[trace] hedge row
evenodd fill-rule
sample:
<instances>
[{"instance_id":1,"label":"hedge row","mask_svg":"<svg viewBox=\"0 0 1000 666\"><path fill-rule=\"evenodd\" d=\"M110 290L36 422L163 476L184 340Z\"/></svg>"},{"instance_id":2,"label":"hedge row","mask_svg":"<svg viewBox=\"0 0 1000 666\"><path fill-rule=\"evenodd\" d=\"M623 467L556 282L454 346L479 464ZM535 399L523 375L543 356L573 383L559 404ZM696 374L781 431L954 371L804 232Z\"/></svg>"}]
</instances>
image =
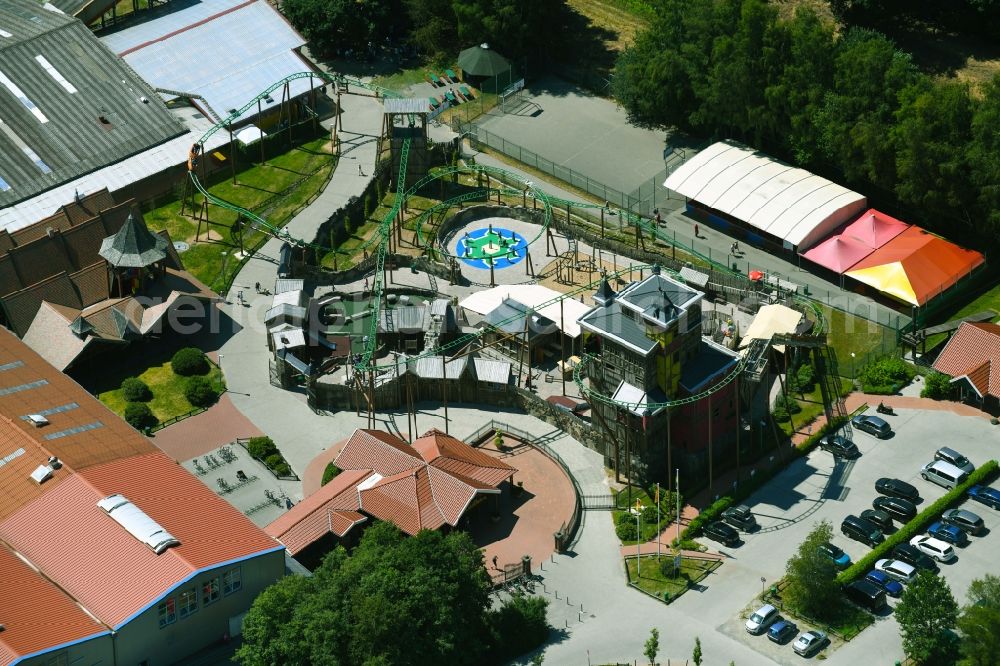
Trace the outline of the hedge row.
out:
<instances>
[{"instance_id":1,"label":"hedge row","mask_svg":"<svg viewBox=\"0 0 1000 666\"><path fill-rule=\"evenodd\" d=\"M785 467L775 467L767 472L758 474L742 484L733 495L726 495L721 497L692 520L680 535L680 541L689 540L698 535L703 526L718 519L724 510L748 497L779 473ZM801 444L794 448L792 460L806 455L816 446L821 438L829 432L835 431L848 421L847 417L837 417L832 423L827 423L818 431L810 436Z\"/></svg>"},{"instance_id":2,"label":"hedge row","mask_svg":"<svg viewBox=\"0 0 1000 666\"><path fill-rule=\"evenodd\" d=\"M990 483L998 472L998 464L996 460L990 460L974 471L967 480L931 504L913 519L901 527L893 534L887 537L884 542L875 547L871 552L838 575L838 581L843 584L847 584L864 575L873 568L876 561L885 557L897 545L908 541L919 534L932 522L938 519L944 511L959 503L964 497L968 489L974 485Z\"/></svg>"}]
</instances>

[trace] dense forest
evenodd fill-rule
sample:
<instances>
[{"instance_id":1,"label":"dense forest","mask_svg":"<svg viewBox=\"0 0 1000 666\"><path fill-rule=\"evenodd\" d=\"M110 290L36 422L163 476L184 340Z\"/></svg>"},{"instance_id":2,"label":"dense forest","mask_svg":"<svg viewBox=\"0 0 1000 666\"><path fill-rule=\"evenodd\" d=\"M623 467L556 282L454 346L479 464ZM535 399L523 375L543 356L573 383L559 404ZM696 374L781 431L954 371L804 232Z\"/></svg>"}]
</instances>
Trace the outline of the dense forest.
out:
<instances>
[{"instance_id":1,"label":"dense forest","mask_svg":"<svg viewBox=\"0 0 1000 666\"><path fill-rule=\"evenodd\" d=\"M734 138L860 190L877 205L901 209L907 220L983 248L1000 236L1000 76L975 89L957 80L931 77L918 70L911 57L878 31L856 26L841 28L820 19L811 9L800 7L789 20L780 19L777 9L763 0L663 0L653 23L619 59L613 84L614 95L637 122L681 129L701 137Z\"/></svg>"}]
</instances>

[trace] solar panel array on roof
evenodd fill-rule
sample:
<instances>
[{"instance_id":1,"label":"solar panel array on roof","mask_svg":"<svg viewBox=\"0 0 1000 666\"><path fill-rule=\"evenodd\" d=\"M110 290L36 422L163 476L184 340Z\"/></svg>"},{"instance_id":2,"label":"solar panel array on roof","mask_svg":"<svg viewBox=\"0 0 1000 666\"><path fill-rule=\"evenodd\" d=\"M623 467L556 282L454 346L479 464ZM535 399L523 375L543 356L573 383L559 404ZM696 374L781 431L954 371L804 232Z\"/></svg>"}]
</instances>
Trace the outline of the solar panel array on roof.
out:
<instances>
[{"instance_id":1,"label":"solar panel array on roof","mask_svg":"<svg viewBox=\"0 0 1000 666\"><path fill-rule=\"evenodd\" d=\"M153 92L126 64L106 49L81 22L30 0L6 0L0 4L0 24L12 37L0 39L0 178L7 186L0 189L0 207L18 202L81 175L113 163L181 134L185 130Z\"/></svg>"}]
</instances>

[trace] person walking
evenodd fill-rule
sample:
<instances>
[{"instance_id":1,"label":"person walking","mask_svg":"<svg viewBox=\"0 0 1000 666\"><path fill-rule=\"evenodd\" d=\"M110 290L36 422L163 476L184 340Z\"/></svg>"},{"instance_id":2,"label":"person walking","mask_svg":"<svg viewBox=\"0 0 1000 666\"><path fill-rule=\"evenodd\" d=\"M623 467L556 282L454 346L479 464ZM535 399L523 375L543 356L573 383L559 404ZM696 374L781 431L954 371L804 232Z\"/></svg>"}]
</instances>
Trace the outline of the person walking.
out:
<instances>
[{"instance_id":1,"label":"person walking","mask_svg":"<svg viewBox=\"0 0 1000 666\"><path fill-rule=\"evenodd\" d=\"M699 224L698 226L697 222L695 225L694 223L694 234L696 238L700 238Z\"/></svg>"},{"instance_id":2,"label":"person walking","mask_svg":"<svg viewBox=\"0 0 1000 666\"><path fill-rule=\"evenodd\" d=\"M363 176L365 175L362 168L362 166L359 162L358 167L359 176Z\"/></svg>"}]
</instances>

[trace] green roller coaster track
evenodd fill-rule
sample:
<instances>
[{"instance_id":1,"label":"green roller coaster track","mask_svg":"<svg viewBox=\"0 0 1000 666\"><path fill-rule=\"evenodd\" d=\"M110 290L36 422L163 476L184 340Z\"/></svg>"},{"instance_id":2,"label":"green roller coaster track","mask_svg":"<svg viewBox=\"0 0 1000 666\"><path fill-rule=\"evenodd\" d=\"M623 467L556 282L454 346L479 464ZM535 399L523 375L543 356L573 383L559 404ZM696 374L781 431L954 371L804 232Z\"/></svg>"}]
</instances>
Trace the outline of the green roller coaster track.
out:
<instances>
[{"instance_id":1,"label":"green roller coaster track","mask_svg":"<svg viewBox=\"0 0 1000 666\"><path fill-rule=\"evenodd\" d=\"M407 139L402 143L394 204L380 222L376 234L358 248L366 249L378 243L374 273L372 309L363 353L353 363L359 377L370 371L374 374L397 366L375 364L374 355L377 345L377 330L385 287L383 274L393 221L407 200L430 182L455 174L488 174L499 179L522 184L524 189L516 189L509 185L493 188L483 188L448 199L422 212L416 219L416 235L419 243L447 256L456 256L440 248L433 248L432 240L423 236L423 224L437 212L442 212L461 202L497 193L504 195L530 194L543 205L544 217L539 232L528 243L534 243L545 233L551 223L553 206L569 206L586 209L602 209L602 205L564 199L549 195L515 173L500 168L481 165L437 168L407 189L405 183L411 141ZM376 85L347 77L320 72L303 72L291 75L273 84L246 104L211 127L196 143L201 147L214 134L237 120L259 102L292 81L305 78L315 78L347 88L351 86L375 92L377 96L399 98L399 93ZM587 386L583 380L584 370L597 357L587 353L574 370L573 379L582 393L588 400L627 409L673 407L696 402L718 391L734 381L744 369L745 359L741 357L735 367L721 382L696 395L660 403L631 403L618 401ZM279 240L322 251L328 251L332 248L294 237L288 232L271 224L251 211L214 195L205 188L192 167L189 177L196 190L212 204L240 215L261 231ZM458 351L481 339L485 331L463 335L441 346L407 358L409 362L428 357L439 357L450 351ZM648 222L630 211L616 209L627 224L635 224L642 233L667 240L652 221ZM599 280L574 289L539 305L535 309L543 308L594 290L599 285ZM817 331L824 331L822 314L812 301L796 296L796 300L811 307L816 318ZM652 265L642 264L611 273L607 277L616 278L634 270L652 269ZM498 327L520 322L527 313L519 313L497 323Z\"/></svg>"}]
</instances>

